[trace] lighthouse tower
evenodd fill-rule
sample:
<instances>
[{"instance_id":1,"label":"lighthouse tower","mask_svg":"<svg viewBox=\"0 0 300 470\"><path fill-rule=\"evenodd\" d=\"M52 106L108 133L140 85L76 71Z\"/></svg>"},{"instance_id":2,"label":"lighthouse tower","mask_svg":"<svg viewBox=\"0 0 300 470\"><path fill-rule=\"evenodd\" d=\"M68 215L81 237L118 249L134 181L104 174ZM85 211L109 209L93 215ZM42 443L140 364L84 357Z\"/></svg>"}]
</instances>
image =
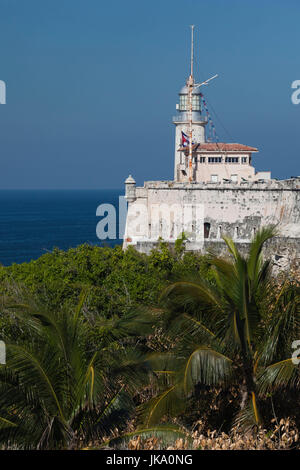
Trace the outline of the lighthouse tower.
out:
<instances>
[{"instance_id":1,"label":"lighthouse tower","mask_svg":"<svg viewBox=\"0 0 300 470\"><path fill-rule=\"evenodd\" d=\"M189 152L186 169L181 170L186 173L190 182L194 181L195 171L195 166L193 160L193 143L201 144L205 142L205 126L207 123L207 117L201 115L201 104L200 95L201 97L200 87L207 84L218 75L216 75L201 83L195 83L194 76L194 25L191 26L191 49L190 70L190 74L186 82L186 86L182 88L179 94L179 103L176 107L180 113L172 119L176 127L175 138L175 145L174 180L178 182L179 178L178 170L179 164L182 164L179 148L186 145L189 149ZM183 141L183 136L185 140Z\"/></svg>"},{"instance_id":2,"label":"lighthouse tower","mask_svg":"<svg viewBox=\"0 0 300 470\"><path fill-rule=\"evenodd\" d=\"M189 94L189 88L186 84L179 92L179 102L176 106L178 114L172 118L175 125L175 145L174 178L175 182L179 179L177 174L180 161L181 154L179 150L182 145L182 133L183 133L190 138ZM192 92L192 97L191 101L192 107L192 113L191 117L192 123L192 143L205 143L205 126L207 123L207 116L201 115L201 109L200 88L193 87Z\"/></svg>"}]
</instances>

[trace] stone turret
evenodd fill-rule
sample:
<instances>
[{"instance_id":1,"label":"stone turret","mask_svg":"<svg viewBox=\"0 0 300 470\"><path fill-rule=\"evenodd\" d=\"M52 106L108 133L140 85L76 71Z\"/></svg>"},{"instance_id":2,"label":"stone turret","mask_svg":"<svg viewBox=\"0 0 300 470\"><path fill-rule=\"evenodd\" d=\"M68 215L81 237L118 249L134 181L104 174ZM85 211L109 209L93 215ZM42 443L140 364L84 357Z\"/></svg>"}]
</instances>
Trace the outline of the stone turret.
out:
<instances>
[{"instance_id":1,"label":"stone turret","mask_svg":"<svg viewBox=\"0 0 300 470\"><path fill-rule=\"evenodd\" d=\"M136 182L132 176L130 174L127 179L125 181L125 198L130 204L130 202L134 202L136 199Z\"/></svg>"}]
</instances>

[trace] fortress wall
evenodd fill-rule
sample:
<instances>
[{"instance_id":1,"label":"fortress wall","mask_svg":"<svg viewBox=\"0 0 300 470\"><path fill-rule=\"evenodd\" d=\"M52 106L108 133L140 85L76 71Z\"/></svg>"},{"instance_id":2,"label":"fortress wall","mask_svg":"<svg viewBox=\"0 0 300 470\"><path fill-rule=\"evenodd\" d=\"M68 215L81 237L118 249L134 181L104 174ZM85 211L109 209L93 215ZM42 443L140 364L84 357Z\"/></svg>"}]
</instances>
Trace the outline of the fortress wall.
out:
<instances>
[{"instance_id":1,"label":"fortress wall","mask_svg":"<svg viewBox=\"0 0 300 470\"><path fill-rule=\"evenodd\" d=\"M299 273L300 267L300 238L276 237L266 242L264 247L263 254L264 259L270 259L272 264L272 272L275 276L281 272ZM224 240L218 241L205 241L203 245L197 249L187 242L186 246L186 250L199 252L203 254L208 253L227 258L230 256ZM159 246L159 242L138 242L136 246L137 250L144 253L149 254L153 248L157 248ZM241 253L245 256L247 255L249 247L249 243L242 243L236 242L236 244ZM174 241L168 244L171 250L174 249Z\"/></svg>"},{"instance_id":2,"label":"fortress wall","mask_svg":"<svg viewBox=\"0 0 300 470\"><path fill-rule=\"evenodd\" d=\"M198 231L202 231L204 221L210 225L209 239L215 240L226 234L241 241L248 241L261 225L277 224L281 234L285 237L300 238L300 180L273 181L273 179L270 183L239 185L189 184L165 182L146 182L144 188L136 188L137 200L130 204L132 211L137 203L147 205L148 219L144 221L140 236L136 240L153 241L161 235L164 240L172 241L172 237L168 230L164 230L164 220L152 220L152 207L158 204L164 204L170 207L175 206L177 213L183 212L183 206L203 207L203 220L194 220ZM130 237L130 222L127 229Z\"/></svg>"}]
</instances>

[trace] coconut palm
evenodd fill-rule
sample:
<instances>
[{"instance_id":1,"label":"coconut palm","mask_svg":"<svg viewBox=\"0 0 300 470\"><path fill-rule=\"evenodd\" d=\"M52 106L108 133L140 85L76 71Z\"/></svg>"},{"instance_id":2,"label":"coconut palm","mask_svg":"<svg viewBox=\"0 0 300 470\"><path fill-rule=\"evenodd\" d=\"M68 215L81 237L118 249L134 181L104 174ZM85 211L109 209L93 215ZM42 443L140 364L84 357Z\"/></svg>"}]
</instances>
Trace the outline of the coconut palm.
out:
<instances>
[{"instance_id":1,"label":"coconut palm","mask_svg":"<svg viewBox=\"0 0 300 470\"><path fill-rule=\"evenodd\" d=\"M260 424L261 420L258 404L258 398L279 387L299 387L300 383L299 367L292 360L292 341L300 338L300 286L287 281L276 291L271 276L271 264L269 260L263 260L262 251L265 242L276 234L274 227L265 227L258 232L250 245L248 255L244 257L230 238L223 237L232 259L225 259L213 257L210 261L213 277L213 283L200 278L172 283L162 293L161 299L164 304L164 319L167 330L167 336L171 346L167 353L153 355L151 359L161 383L160 393L152 400L146 409L145 418L149 426L159 421L166 414L175 415L184 410L188 398L194 393L195 387L201 385L226 388L238 383L240 390L240 405L239 422Z\"/></svg>"},{"instance_id":2,"label":"coconut palm","mask_svg":"<svg viewBox=\"0 0 300 470\"><path fill-rule=\"evenodd\" d=\"M132 328L136 329L137 324L143 324L144 331L147 321L131 313L119 319L99 319L93 327L98 330L97 342L91 339L91 328L84 315L84 294L76 309L54 312L32 301L11 305L8 311L12 313L18 328L18 333L14 340L6 340L7 356L7 364L0 366L0 445L5 448L32 449L68 449L81 447L91 440L100 440L117 427L121 430L134 407L132 396L145 382L148 376L148 367L133 341L128 341Z\"/></svg>"}]
</instances>

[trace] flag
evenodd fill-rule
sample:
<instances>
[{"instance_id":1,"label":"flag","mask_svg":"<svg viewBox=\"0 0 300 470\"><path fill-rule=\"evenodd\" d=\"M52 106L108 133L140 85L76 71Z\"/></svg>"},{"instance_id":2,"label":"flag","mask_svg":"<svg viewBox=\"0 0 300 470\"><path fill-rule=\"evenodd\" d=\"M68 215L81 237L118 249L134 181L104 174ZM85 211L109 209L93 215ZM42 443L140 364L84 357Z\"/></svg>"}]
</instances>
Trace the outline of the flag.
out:
<instances>
[{"instance_id":1,"label":"flag","mask_svg":"<svg viewBox=\"0 0 300 470\"><path fill-rule=\"evenodd\" d=\"M181 139L181 143L182 147L187 147L189 144L190 143L187 135L182 131L181 132L182 136ZM192 144L194 145L194 143L192 140Z\"/></svg>"}]
</instances>

